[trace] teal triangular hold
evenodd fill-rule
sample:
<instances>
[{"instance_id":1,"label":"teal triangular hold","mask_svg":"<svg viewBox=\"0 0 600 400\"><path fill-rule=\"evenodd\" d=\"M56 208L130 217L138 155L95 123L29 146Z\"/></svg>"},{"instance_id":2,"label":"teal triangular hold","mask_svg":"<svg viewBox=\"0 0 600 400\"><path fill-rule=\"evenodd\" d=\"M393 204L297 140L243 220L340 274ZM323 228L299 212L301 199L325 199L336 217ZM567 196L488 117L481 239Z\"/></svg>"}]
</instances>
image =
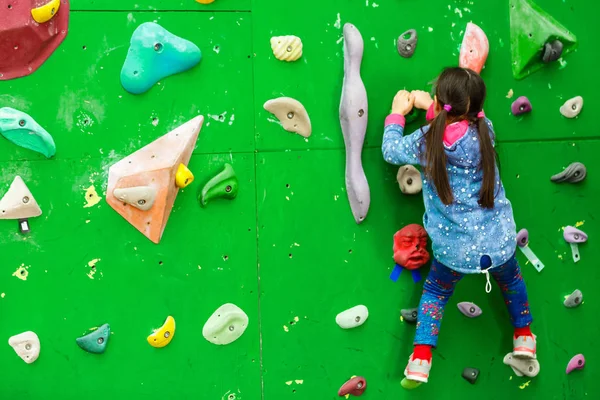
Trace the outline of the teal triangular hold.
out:
<instances>
[{"instance_id":1,"label":"teal triangular hold","mask_svg":"<svg viewBox=\"0 0 600 400\"><path fill-rule=\"evenodd\" d=\"M40 153L49 158L55 155L56 147L52 136L43 128L29 115L21 111L8 107L4 107L0 109L0 134L13 143L17 145Z\"/></svg>"},{"instance_id":2,"label":"teal triangular hold","mask_svg":"<svg viewBox=\"0 0 600 400\"><path fill-rule=\"evenodd\" d=\"M76 339L77 344L84 350L91 353L102 354L106 349L106 348L110 334L110 328L109 324L104 324L94 331L82 337Z\"/></svg>"},{"instance_id":3,"label":"teal triangular hold","mask_svg":"<svg viewBox=\"0 0 600 400\"><path fill-rule=\"evenodd\" d=\"M545 44L557 39L563 43L563 55L575 49L578 40L570 31L551 16L530 0L510 0L510 19L512 66L513 76L517 79L521 79L537 71L547 65L542 60L542 51Z\"/></svg>"},{"instance_id":4,"label":"teal triangular hold","mask_svg":"<svg viewBox=\"0 0 600 400\"><path fill-rule=\"evenodd\" d=\"M121 83L125 90L133 94L139 94L147 91L156 83L165 77L188 70L200 62L202 56L199 48L194 43L174 35L156 23L148 22L140 25L134 32L131 39L129 50L120 75Z\"/></svg>"}]
</instances>

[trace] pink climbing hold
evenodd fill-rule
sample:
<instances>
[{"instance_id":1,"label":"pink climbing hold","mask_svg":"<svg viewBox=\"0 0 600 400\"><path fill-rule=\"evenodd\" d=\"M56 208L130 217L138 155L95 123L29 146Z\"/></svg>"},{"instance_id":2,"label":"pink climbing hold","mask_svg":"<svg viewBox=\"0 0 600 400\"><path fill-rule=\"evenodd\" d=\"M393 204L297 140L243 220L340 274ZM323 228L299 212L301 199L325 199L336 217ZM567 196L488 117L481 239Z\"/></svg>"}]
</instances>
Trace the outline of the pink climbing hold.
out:
<instances>
[{"instance_id":1,"label":"pink climbing hold","mask_svg":"<svg viewBox=\"0 0 600 400\"><path fill-rule=\"evenodd\" d=\"M340 397L348 395L361 396L366 389L367 384L364 377L357 376L351 379L342 385L338 392L338 394Z\"/></svg>"},{"instance_id":2,"label":"pink climbing hold","mask_svg":"<svg viewBox=\"0 0 600 400\"><path fill-rule=\"evenodd\" d=\"M584 354L579 354L575 356L569 361L569 362L566 369L566 374L570 374L573 370L581 370L584 368L585 364L585 359L583 355Z\"/></svg>"},{"instance_id":3,"label":"pink climbing hold","mask_svg":"<svg viewBox=\"0 0 600 400\"><path fill-rule=\"evenodd\" d=\"M460 51L459 62L459 66L463 68L468 68L478 73L481 73L487 59L489 51L489 44L487 36L481 28L470 22L467 25Z\"/></svg>"}]
</instances>

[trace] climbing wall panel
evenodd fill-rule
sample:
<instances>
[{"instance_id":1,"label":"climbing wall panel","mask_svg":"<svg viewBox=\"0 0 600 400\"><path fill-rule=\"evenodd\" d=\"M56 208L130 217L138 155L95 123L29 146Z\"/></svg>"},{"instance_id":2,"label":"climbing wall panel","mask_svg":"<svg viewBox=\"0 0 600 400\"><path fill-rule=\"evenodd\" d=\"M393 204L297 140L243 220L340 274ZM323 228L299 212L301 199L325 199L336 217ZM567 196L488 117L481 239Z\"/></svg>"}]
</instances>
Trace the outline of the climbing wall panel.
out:
<instances>
[{"instance_id":1,"label":"climbing wall panel","mask_svg":"<svg viewBox=\"0 0 600 400\"><path fill-rule=\"evenodd\" d=\"M247 11L251 10L251 0L229 0L221 1L217 0L210 4L201 4L193 0L126 0L122 1L118 0L72 0L72 9L86 11L113 10L129 11L133 10L138 11L171 11L175 10L180 11Z\"/></svg>"}]
</instances>

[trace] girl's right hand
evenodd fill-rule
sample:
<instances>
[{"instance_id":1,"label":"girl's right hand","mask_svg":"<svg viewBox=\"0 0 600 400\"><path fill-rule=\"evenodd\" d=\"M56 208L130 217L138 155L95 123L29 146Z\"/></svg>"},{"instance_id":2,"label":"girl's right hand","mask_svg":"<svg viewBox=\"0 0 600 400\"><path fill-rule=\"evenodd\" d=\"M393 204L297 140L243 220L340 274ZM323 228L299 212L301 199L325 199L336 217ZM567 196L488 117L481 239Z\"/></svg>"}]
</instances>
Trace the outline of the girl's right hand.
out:
<instances>
[{"instance_id":1,"label":"girl's right hand","mask_svg":"<svg viewBox=\"0 0 600 400\"><path fill-rule=\"evenodd\" d=\"M433 99L432 99L430 94L424 91L420 90L415 90L411 92L412 95L415 99L415 107L416 107L423 110L428 110L432 103L433 103Z\"/></svg>"},{"instance_id":2,"label":"girl's right hand","mask_svg":"<svg viewBox=\"0 0 600 400\"><path fill-rule=\"evenodd\" d=\"M408 114L412 110L415 100L412 94L405 90L400 90L394 98L392 106L392 114L399 114L404 116Z\"/></svg>"}]
</instances>

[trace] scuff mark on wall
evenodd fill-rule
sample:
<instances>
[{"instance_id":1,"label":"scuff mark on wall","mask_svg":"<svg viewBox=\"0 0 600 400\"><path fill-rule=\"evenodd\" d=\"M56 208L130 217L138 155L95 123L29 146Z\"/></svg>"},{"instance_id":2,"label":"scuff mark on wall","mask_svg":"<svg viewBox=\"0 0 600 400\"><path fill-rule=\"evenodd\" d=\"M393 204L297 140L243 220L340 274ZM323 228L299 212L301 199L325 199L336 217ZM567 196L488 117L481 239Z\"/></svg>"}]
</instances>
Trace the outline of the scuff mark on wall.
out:
<instances>
[{"instance_id":1,"label":"scuff mark on wall","mask_svg":"<svg viewBox=\"0 0 600 400\"><path fill-rule=\"evenodd\" d=\"M31 266L25 266L25 264L21 264L12 275L16 277L21 280L26 281L29 273L28 270Z\"/></svg>"},{"instance_id":2,"label":"scuff mark on wall","mask_svg":"<svg viewBox=\"0 0 600 400\"><path fill-rule=\"evenodd\" d=\"M95 188L93 184L86 189L85 198L85 199L87 203L88 204L84 205L84 208L88 208L94 206L100 202L102 198L98 195Z\"/></svg>"}]
</instances>

